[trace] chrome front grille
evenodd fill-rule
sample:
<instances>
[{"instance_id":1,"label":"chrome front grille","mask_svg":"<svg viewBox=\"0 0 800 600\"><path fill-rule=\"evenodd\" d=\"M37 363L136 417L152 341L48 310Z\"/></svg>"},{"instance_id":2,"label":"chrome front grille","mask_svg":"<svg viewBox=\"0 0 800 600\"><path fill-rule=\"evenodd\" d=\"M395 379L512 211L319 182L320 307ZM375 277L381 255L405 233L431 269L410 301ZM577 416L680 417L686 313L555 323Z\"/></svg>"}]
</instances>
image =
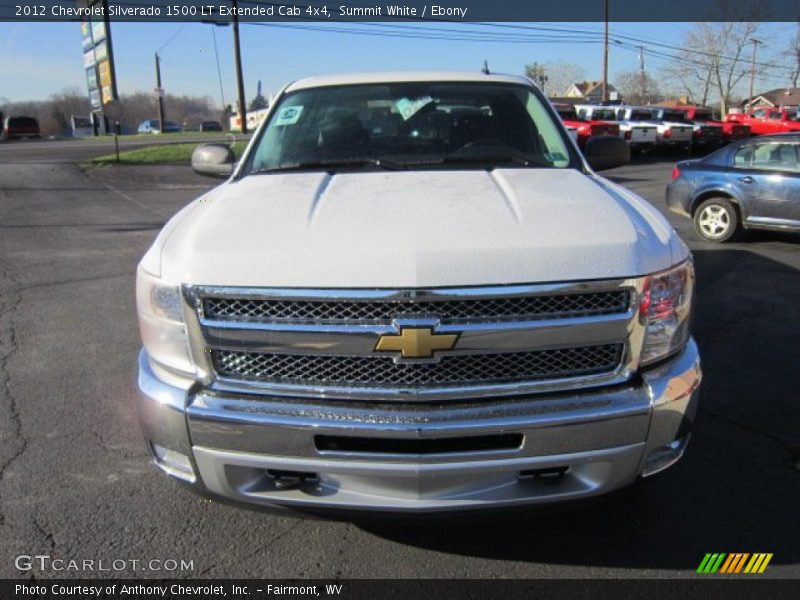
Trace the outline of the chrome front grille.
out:
<instances>
[{"instance_id":1,"label":"chrome front grille","mask_svg":"<svg viewBox=\"0 0 800 600\"><path fill-rule=\"evenodd\" d=\"M203 383L212 389L293 396L387 401L401 399L436 400L492 397L576 389L625 382L635 370L643 333L637 309L642 288L640 279L548 284L419 289L316 289L184 287L184 296L197 318L188 322L193 356L204 372ZM413 345L406 355L406 340L444 340L455 340L451 346L421 353ZM384 345L386 339L399 338L405 341ZM406 329L418 330L406 337Z\"/></svg>"},{"instance_id":2,"label":"chrome front grille","mask_svg":"<svg viewBox=\"0 0 800 600\"><path fill-rule=\"evenodd\" d=\"M623 353L623 343L511 353L445 356L438 362L417 362L397 363L390 357L376 357L290 355L212 350L212 358L217 371L221 376L282 384L298 384L312 386L337 385L357 385L374 387L397 386L465 385L537 380L579 376L611 372L619 367Z\"/></svg>"},{"instance_id":3,"label":"chrome front grille","mask_svg":"<svg viewBox=\"0 0 800 600\"><path fill-rule=\"evenodd\" d=\"M401 300L379 301L283 299L262 299L243 297L208 297L203 300L203 315L209 319L229 320L337 323L347 322L390 323L393 319L405 316L434 315L443 323L456 323L474 320L514 320L553 319L621 313L629 310L630 294L626 289L599 292L490 298L434 300Z\"/></svg>"}]
</instances>

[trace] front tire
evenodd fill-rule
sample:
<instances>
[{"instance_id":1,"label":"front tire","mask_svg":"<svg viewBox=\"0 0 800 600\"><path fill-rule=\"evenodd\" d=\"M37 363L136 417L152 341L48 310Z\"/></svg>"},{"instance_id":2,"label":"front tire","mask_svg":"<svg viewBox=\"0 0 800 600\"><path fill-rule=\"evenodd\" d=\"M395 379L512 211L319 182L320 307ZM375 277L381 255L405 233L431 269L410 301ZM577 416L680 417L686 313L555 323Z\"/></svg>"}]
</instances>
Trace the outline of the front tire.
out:
<instances>
[{"instance_id":1,"label":"front tire","mask_svg":"<svg viewBox=\"0 0 800 600\"><path fill-rule=\"evenodd\" d=\"M719 243L730 241L739 231L739 216L735 207L728 199L721 197L715 197L706 200L697 207L693 218L695 230L704 240Z\"/></svg>"}]
</instances>

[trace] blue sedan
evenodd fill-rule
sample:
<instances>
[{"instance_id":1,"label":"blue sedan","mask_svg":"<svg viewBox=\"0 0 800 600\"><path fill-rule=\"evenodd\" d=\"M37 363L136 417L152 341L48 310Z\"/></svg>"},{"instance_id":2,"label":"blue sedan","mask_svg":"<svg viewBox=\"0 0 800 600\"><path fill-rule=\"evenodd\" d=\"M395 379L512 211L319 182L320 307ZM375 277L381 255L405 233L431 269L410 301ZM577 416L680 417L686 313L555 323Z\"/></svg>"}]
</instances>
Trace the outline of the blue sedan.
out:
<instances>
[{"instance_id":1,"label":"blue sedan","mask_svg":"<svg viewBox=\"0 0 800 600\"><path fill-rule=\"evenodd\" d=\"M666 201L671 210L693 219L696 232L705 240L719 242L730 240L743 229L800 230L800 134L790 133L749 138L727 146L701 159L678 162L673 171L673 181L667 186Z\"/></svg>"}]
</instances>

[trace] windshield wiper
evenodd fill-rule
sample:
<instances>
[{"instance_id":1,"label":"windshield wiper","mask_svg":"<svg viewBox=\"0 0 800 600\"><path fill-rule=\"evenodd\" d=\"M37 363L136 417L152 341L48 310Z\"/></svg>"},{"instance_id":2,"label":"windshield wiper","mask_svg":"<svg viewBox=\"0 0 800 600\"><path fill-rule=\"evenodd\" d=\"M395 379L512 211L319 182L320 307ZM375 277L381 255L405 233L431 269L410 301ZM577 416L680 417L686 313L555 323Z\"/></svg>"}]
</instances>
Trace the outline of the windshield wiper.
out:
<instances>
[{"instance_id":1,"label":"windshield wiper","mask_svg":"<svg viewBox=\"0 0 800 600\"><path fill-rule=\"evenodd\" d=\"M485 163L487 167L492 168L499 165L504 165L513 164L528 167L550 167L553 165L543 160L537 160L531 157L515 153L495 155L471 155L453 154L427 160L423 160L410 162L403 162L403 166L431 166L440 165L463 164Z\"/></svg>"},{"instance_id":2,"label":"windshield wiper","mask_svg":"<svg viewBox=\"0 0 800 600\"><path fill-rule=\"evenodd\" d=\"M293 171L318 170L333 171L342 168L354 168L366 166L373 166L391 170L403 168L405 165L381 158L353 158L349 159L344 159L309 161L284 164L273 167L267 167L254 170L249 174L256 174Z\"/></svg>"}]
</instances>

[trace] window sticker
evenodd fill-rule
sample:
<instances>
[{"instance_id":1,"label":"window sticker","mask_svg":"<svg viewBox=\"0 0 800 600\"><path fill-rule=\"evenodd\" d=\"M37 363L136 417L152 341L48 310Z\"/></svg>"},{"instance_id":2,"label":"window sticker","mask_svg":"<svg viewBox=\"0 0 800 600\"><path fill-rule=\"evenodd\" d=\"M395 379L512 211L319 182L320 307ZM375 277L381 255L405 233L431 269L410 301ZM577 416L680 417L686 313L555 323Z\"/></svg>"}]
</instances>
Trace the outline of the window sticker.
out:
<instances>
[{"instance_id":1,"label":"window sticker","mask_svg":"<svg viewBox=\"0 0 800 600\"><path fill-rule=\"evenodd\" d=\"M424 96L411 101L407 98L403 98L395 102L395 107L405 122L408 120L415 114L424 107L434 100L429 96Z\"/></svg>"},{"instance_id":2,"label":"window sticker","mask_svg":"<svg viewBox=\"0 0 800 600\"><path fill-rule=\"evenodd\" d=\"M293 106L287 107L281 109L277 117L275 124L276 126L293 125L299 120L303 110L303 106Z\"/></svg>"}]
</instances>

